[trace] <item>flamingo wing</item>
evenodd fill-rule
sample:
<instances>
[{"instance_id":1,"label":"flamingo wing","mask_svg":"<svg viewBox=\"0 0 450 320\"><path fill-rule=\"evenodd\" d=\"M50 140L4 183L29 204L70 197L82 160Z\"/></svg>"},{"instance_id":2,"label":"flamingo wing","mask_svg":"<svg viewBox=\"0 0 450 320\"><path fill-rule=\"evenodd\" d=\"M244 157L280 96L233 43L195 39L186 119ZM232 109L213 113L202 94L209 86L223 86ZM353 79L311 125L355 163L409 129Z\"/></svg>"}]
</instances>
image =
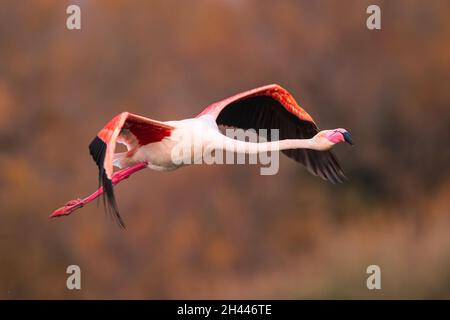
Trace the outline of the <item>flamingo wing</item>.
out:
<instances>
[{"instance_id":1,"label":"flamingo wing","mask_svg":"<svg viewBox=\"0 0 450 320\"><path fill-rule=\"evenodd\" d=\"M279 139L308 139L320 132L313 118L303 109L299 106L291 94L279 85L272 84L244 92L218 102L212 104L202 111L198 116L209 114L215 117L218 125L230 126L245 129L268 129L279 129ZM330 151L319 151L307 149L282 150L284 154L305 166L309 172L333 183L341 182L346 178L339 163L334 154Z\"/></svg>"},{"instance_id":2,"label":"flamingo wing","mask_svg":"<svg viewBox=\"0 0 450 320\"><path fill-rule=\"evenodd\" d=\"M134 149L147 144L160 141L165 137L170 136L173 127L162 122L126 112L124 112L111 119L100 131L89 146L90 153L97 165L99 170L99 184L103 187L105 196L105 205L107 200L109 210L114 216L121 227L125 227L123 221L119 213L113 190L112 176L113 172L113 161L116 144L118 142L126 144L128 149Z\"/></svg>"}]
</instances>

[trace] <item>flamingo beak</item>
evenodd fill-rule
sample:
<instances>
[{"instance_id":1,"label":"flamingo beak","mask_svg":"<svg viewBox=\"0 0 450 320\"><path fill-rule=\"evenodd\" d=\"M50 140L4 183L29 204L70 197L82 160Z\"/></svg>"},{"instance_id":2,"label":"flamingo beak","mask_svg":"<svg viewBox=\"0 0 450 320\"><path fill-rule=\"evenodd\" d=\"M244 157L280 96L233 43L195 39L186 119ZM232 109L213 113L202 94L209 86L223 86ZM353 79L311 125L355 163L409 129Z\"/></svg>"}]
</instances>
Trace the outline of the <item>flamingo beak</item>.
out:
<instances>
[{"instance_id":1,"label":"flamingo beak","mask_svg":"<svg viewBox=\"0 0 450 320\"><path fill-rule=\"evenodd\" d=\"M346 132L342 133L343 137L344 137L344 141L351 145L354 145L351 135L347 130Z\"/></svg>"}]
</instances>

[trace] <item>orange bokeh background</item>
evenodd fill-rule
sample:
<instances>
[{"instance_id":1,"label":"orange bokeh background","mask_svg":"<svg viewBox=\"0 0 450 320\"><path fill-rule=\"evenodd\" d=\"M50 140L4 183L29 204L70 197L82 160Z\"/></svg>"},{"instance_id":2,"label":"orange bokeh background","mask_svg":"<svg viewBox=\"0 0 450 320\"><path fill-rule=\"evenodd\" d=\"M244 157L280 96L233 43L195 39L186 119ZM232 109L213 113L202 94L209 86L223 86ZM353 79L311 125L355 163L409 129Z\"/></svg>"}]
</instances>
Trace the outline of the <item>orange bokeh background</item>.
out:
<instances>
[{"instance_id":1,"label":"orange bokeh background","mask_svg":"<svg viewBox=\"0 0 450 320\"><path fill-rule=\"evenodd\" d=\"M445 0L421 1L236 1L2 1L0 12L0 299L110 298L450 298L450 108L450 2ZM122 232L95 202L67 218L48 220L47 215L70 199L90 193L97 187L97 169L88 152L88 143L108 120L123 110L165 121L192 117L209 104L235 93L269 83L278 83L287 88L322 128L346 127L352 132L356 147L336 146L336 152L350 181L334 186L308 174L299 164L282 156L278 175L260 177L258 166L192 166L168 173L145 171L116 187L116 195L128 229ZM369 291L366 287L366 267L372 263L382 267L382 291ZM66 266L77 263L82 269L82 291L66 290ZM82 31L66 30L66 6L79 3L82 13ZM378 4L382 9L382 30L370 32L366 27L367 5Z\"/></svg>"}]
</instances>

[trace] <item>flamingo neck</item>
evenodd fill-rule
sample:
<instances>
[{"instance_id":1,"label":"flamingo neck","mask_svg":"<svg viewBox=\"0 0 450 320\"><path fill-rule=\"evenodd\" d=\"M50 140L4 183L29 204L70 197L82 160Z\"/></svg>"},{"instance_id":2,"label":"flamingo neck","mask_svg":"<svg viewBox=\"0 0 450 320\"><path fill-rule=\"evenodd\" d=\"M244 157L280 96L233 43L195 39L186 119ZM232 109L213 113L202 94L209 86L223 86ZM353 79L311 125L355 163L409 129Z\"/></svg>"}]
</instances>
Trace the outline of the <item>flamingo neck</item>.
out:
<instances>
[{"instance_id":1,"label":"flamingo neck","mask_svg":"<svg viewBox=\"0 0 450 320\"><path fill-rule=\"evenodd\" d=\"M321 149L317 145L313 139L287 139L275 141L267 142L261 142L257 143L253 142L249 142L233 139L222 135L222 139L215 145L216 149L219 149L232 152L251 154L255 154L263 152L274 151L278 151L292 149L312 149L317 150Z\"/></svg>"}]
</instances>

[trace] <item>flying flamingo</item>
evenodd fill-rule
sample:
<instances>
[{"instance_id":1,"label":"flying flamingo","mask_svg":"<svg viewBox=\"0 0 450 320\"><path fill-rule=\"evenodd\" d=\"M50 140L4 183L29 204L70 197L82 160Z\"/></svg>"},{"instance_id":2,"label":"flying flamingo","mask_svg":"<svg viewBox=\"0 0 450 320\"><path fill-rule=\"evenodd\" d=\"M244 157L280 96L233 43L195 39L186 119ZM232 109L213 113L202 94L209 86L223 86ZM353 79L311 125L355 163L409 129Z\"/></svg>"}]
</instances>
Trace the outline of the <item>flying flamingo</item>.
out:
<instances>
[{"instance_id":1,"label":"flying flamingo","mask_svg":"<svg viewBox=\"0 0 450 320\"><path fill-rule=\"evenodd\" d=\"M90 153L99 168L99 189L86 198L73 200L51 214L52 218L70 214L105 193L104 202L121 227L125 226L118 209L113 190L113 186L144 168L166 171L178 168L182 164L174 164L171 155L173 147L177 144L192 144L192 140L186 138L195 130L200 129L206 138L201 142L205 148L244 153L255 153L260 152L258 147L264 147L269 151L281 151L287 156L304 165L309 172L333 183L342 182L345 176L336 158L330 150L336 144L344 141L353 145L350 133L342 128L319 131L312 117L298 105L290 93L279 85L271 84L240 93L210 105L194 118L177 121L158 121L127 112L122 112L111 120L100 131L89 146ZM244 129L279 129L279 141L272 141L255 143L235 140L224 135L219 129L220 125ZM123 143L127 148L127 152L115 153L116 143ZM113 166L122 169L113 173Z\"/></svg>"}]
</instances>

